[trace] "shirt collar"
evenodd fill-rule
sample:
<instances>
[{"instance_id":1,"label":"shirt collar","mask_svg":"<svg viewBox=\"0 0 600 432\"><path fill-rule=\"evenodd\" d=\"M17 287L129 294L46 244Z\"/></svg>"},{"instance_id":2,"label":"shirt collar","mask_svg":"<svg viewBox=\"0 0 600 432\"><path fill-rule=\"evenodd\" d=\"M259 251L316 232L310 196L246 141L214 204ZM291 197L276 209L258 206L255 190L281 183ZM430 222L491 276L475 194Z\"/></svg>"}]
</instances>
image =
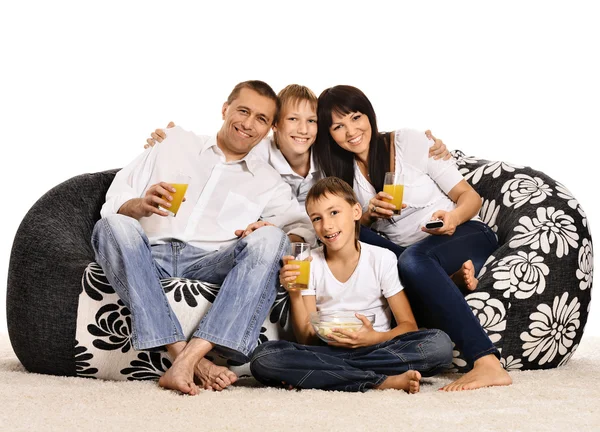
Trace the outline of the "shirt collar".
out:
<instances>
[{"instance_id":1,"label":"shirt collar","mask_svg":"<svg viewBox=\"0 0 600 432\"><path fill-rule=\"evenodd\" d=\"M256 157L251 151L243 158L237 161L223 162L227 164L244 163L247 167L251 174L256 175L261 159ZM222 151L218 146L217 141L217 137L218 136L214 135L207 140L199 152L202 153L207 150L210 149L223 158L224 161L225 157Z\"/></svg>"},{"instance_id":2,"label":"shirt collar","mask_svg":"<svg viewBox=\"0 0 600 432\"><path fill-rule=\"evenodd\" d=\"M291 175L300 177L292 168L289 163L285 158L281 151L277 147L272 136L269 141L270 141L269 156L269 163L282 175ZM311 150L310 163L309 174L314 174L317 170L314 159L314 154Z\"/></svg>"}]
</instances>

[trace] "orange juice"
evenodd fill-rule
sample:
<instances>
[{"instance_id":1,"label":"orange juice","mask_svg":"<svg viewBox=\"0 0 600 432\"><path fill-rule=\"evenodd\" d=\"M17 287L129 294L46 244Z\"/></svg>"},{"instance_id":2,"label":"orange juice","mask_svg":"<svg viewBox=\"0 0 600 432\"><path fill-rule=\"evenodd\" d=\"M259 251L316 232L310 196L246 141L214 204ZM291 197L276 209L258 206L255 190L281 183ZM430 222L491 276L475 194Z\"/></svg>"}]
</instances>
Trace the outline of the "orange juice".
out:
<instances>
[{"instance_id":1,"label":"orange juice","mask_svg":"<svg viewBox=\"0 0 600 432\"><path fill-rule=\"evenodd\" d=\"M301 267L297 271L301 272L299 274L294 282L288 283L288 289L295 290L300 290L307 289L309 283L310 265L310 261L304 261L292 260L287 262L289 264L298 265Z\"/></svg>"},{"instance_id":2,"label":"orange juice","mask_svg":"<svg viewBox=\"0 0 600 432\"><path fill-rule=\"evenodd\" d=\"M176 215L179 209L188 187L188 184L170 184L177 191L171 194L173 200L169 202L171 203L171 207L165 209L173 213L173 215Z\"/></svg>"},{"instance_id":3,"label":"orange juice","mask_svg":"<svg viewBox=\"0 0 600 432\"><path fill-rule=\"evenodd\" d=\"M383 192L393 196L393 200L384 199L384 201L394 204L396 207L396 209L392 211L396 214L400 214L401 212L403 196L404 184L385 184L383 190Z\"/></svg>"}]
</instances>

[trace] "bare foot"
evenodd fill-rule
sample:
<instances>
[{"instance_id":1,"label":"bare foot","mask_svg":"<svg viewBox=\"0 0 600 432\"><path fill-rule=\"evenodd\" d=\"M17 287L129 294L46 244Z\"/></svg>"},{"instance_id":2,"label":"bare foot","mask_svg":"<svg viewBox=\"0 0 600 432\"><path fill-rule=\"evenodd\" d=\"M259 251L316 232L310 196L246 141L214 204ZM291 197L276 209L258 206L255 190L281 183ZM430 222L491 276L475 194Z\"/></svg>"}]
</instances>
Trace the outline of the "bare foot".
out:
<instances>
[{"instance_id":1,"label":"bare foot","mask_svg":"<svg viewBox=\"0 0 600 432\"><path fill-rule=\"evenodd\" d=\"M199 393L199 389L194 382L194 362L189 360L182 355L177 357L171 366L159 380L159 385L164 388L180 391L185 394L196 395Z\"/></svg>"},{"instance_id":2,"label":"bare foot","mask_svg":"<svg viewBox=\"0 0 600 432\"><path fill-rule=\"evenodd\" d=\"M475 361L473 369L455 381L445 386L439 390L448 391L454 391L471 390L484 387L497 386L505 386L513 384L510 375L504 369L498 359L492 353Z\"/></svg>"},{"instance_id":3,"label":"bare foot","mask_svg":"<svg viewBox=\"0 0 600 432\"><path fill-rule=\"evenodd\" d=\"M420 388L420 383L421 375L418 371L410 370L400 375L389 376L378 386L374 388L381 390L390 389L398 389L403 390L411 394L419 392Z\"/></svg>"},{"instance_id":4,"label":"bare foot","mask_svg":"<svg viewBox=\"0 0 600 432\"><path fill-rule=\"evenodd\" d=\"M238 378L236 374L227 368L222 366L218 366L206 358L202 358L197 364L194 369L195 375L201 386L205 389L212 389L220 391L232 384L236 382Z\"/></svg>"},{"instance_id":5,"label":"bare foot","mask_svg":"<svg viewBox=\"0 0 600 432\"><path fill-rule=\"evenodd\" d=\"M459 287L464 288L470 291L474 291L477 287L478 283L478 280L475 276L475 271L474 266L471 260L467 260L469 261L464 262L462 266L458 271L451 275L451 278L455 284Z\"/></svg>"}]
</instances>

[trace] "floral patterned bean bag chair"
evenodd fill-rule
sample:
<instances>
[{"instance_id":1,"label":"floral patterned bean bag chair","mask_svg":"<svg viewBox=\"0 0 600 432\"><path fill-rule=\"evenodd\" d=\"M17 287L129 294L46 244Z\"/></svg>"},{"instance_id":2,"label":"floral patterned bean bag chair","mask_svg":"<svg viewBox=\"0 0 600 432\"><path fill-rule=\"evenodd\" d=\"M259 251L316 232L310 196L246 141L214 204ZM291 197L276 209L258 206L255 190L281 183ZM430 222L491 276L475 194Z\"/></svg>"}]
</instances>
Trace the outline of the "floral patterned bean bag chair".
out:
<instances>
[{"instance_id":1,"label":"floral patterned bean bag chair","mask_svg":"<svg viewBox=\"0 0 600 432\"><path fill-rule=\"evenodd\" d=\"M478 159L455 152L461 172L484 199L480 217L497 233L500 246L487 261L479 276L480 281L476 291L465 297L482 325L501 352L503 365L509 370L552 368L565 364L576 350L588 318L593 276L593 251L589 224L582 208L566 187L540 172L527 167ZM90 239L108 188L117 170L77 176L51 189L28 212L15 237L10 261L7 297L8 331L15 353L27 370L39 373L119 380L157 379L171 364L166 352L133 351L129 338L131 323L130 314L108 283L100 267L95 263ZM191 335L218 292L219 286L200 281L171 278L162 281L164 290L187 335ZM293 338L289 321L289 304L286 292L282 290L278 294L270 313L263 325L258 341ZM459 351L455 351L454 370L465 371L467 365ZM249 374L248 365L228 364L239 375ZM216 363L227 364L224 359L209 355Z\"/></svg>"}]
</instances>

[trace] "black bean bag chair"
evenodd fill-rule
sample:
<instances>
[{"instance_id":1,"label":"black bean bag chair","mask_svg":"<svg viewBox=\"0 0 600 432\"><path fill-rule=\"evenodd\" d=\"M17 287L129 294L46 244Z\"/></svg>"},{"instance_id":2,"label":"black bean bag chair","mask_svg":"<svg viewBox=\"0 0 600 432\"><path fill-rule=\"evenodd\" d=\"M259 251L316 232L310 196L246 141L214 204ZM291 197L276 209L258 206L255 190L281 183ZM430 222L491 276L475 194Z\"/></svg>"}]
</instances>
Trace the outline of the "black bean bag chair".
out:
<instances>
[{"instance_id":1,"label":"black bean bag chair","mask_svg":"<svg viewBox=\"0 0 600 432\"><path fill-rule=\"evenodd\" d=\"M483 327L501 352L503 365L509 370L552 368L565 364L577 348L588 317L593 275L593 253L591 237L585 213L566 187L540 172L530 168L466 157L460 151L455 153L461 172L484 199L480 217L497 233L500 246L488 260L479 275L480 282L476 291L465 297ZM40 373L121 380L156 379L171 365L165 352L133 351L129 340L130 314L108 283L100 267L95 263L90 238L107 190L117 170L77 176L53 188L34 205L23 220L15 238L10 261L7 296L7 313L9 334L15 353L27 370ZM219 287L199 281L171 278L162 281L164 290L187 335L191 334L214 299ZM291 339L287 293L283 289L278 295L259 337L259 343L273 339ZM468 366L457 349L454 360L454 370L464 372ZM248 374L248 366L228 363L240 375ZM214 362L225 364L224 360L212 355Z\"/></svg>"}]
</instances>

